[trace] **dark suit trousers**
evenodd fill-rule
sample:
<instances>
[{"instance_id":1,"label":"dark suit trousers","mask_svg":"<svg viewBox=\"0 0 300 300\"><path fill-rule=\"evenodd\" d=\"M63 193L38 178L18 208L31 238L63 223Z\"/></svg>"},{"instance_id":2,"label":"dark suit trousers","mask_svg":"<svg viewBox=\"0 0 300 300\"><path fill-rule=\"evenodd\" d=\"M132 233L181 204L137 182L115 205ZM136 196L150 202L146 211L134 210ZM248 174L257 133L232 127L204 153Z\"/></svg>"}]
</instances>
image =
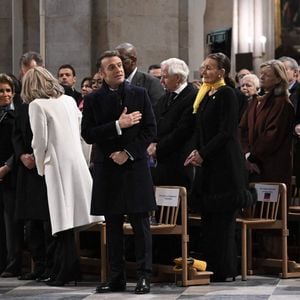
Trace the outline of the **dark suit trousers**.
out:
<instances>
[{"instance_id":1,"label":"dark suit trousers","mask_svg":"<svg viewBox=\"0 0 300 300\"><path fill-rule=\"evenodd\" d=\"M124 238L123 231L124 215L105 215L107 231L108 251L110 271L110 281L113 283L122 284L126 282L125 271L124 246ZM149 216L148 213L137 213L128 215L130 223L133 229L135 246L135 254L137 266L137 276L145 276L149 277L151 275L152 267L152 238L150 230Z\"/></svg>"}]
</instances>

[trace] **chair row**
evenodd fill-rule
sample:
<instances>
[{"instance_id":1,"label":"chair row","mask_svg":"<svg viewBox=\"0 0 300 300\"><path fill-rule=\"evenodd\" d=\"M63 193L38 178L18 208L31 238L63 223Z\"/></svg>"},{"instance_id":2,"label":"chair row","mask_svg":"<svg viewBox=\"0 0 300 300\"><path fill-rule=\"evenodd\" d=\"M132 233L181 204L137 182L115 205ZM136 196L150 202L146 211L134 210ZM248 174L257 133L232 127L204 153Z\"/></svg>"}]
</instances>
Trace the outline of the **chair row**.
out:
<instances>
[{"instance_id":1,"label":"chair row","mask_svg":"<svg viewBox=\"0 0 300 300\"><path fill-rule=\"evenodd\" d=\"M252 232L259 229L280 231L282 256L281 260L275 259L266 259L265 262L270 266L276 266L280 265L282 270L281 277L283 278L300 277L300 272L293 270L293 266L298 265L294 262L288 261L288 253L287 238L289 234L287 226L287 218L288 214L287 203L287 192L286 185L282 183L268 182L252 184L258 191L258 200L253 206L243 210L242 214L237 220L242 229L242 241L241 268L242 280L246 280L248 275L252 275ZM188 264L188 250L189 236L187 231L189 218L187 212L187 195L185 187L171 186L165 186L163 187L156 187L156 198L159 208L156 212L156 216L157 224L151 226L151 231L153 235L177 235L181 237L181 245L182 267L180 274L172 269L162 265L157 267L159 272L164 272L177 273L181 279L180 283L184 286L194 285L209 284L210 276L214 273L208 271L198 272ZM101 281L105 282L107 278L107 254L106 227L105 223L100 223L89 229L95 231L100 231L101 237L101 261L100 265ZM124 223L124 235L130 235L134 234L130 224ZM200 216L191 216L191 220L200 220Z\"/></svg>"}]
</instances>

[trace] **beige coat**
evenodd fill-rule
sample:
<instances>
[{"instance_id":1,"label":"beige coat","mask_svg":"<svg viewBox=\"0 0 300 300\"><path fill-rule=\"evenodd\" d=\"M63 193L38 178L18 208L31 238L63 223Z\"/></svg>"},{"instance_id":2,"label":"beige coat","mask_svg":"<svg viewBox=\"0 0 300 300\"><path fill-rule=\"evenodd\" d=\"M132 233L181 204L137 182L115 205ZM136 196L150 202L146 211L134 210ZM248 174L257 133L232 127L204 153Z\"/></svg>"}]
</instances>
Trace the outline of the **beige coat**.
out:
<instances>
[{"instance_id":1,"label":"beige coat","mask_svg":"<svg viewBox=\"0 0 300 300\"><path fill-rule=\"evenodd\" d=\"M103 217L95 217L90 215L92 183L92 179L83 153L80 138L80 133L81 113L78 109L74 100L70 96L63 95L56 99L52 98L48 99L37 99L30 103L29 110L30 123L33 134L32 146L37 168L39 175L45 175L47 189L49 208L52 230L52 234L65 230L86 225L103 220Z\"/></svg>"}]
</instances>

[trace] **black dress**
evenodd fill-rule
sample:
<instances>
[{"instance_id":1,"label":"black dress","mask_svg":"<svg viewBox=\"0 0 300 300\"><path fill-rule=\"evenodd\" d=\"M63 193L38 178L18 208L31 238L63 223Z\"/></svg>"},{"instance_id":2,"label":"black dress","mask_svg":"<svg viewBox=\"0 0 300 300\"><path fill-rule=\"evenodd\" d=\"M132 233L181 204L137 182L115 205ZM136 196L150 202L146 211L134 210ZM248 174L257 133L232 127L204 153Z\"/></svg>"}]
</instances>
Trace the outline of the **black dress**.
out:
<instances>
[{"instance_id":1,"label":"black dress","mask_svg":"<svg viewBox=\"0 0 300 300\"><path fill-rule=\"evenodd\" d=\"M3 277L5 273L15 276L19 274L21 270L21 261L23 234L23 227L21 223L15 221L14 215L15 213L15 179L14 156L14 151L11 139L15 115L15 111L10 106L6 108L1 107L0 112L0 167L4 166L6 163L10 166L11 170L0 182L0 274L1 272Z\"/></svg>"},{"instance_id":2,"label":"black dress","mask_svg":"<svg viewBox=\"0 0 300 300\"><path fill-rule=\"evenodd\" d=\"M235 221L238 208L243 205L244 198L247 194L246 184L247 180L245 166L242 154L237 137L238 121L238 100L232 88L225 86L220 88L216 93L210 96L207 94L200 105L196 115L196 126L193 138L194 144L194 149L198 150L203 160L202 166L196 168L196 172L192 190L192 208L201 213L202 219L203 236L201 240L203 255L203 259L207 261L207 269L214 272L214 280L218 280L222 281L229 277L235 277L237 273L237 253L235 241Z\"/></svg>"},{"instance_id":3,"label":"black dress","mask_svg":"<svg viewBox=\"0 0 300 300\"><path fill-rule=\"evenodd\" d=\"M51 268L52 262L48 252L48 247L51 241L51 229L48 205L46 184L44 177L38 175L37 168L29 169L24 166L20 159L21 154L29 154L33 153L31 146L32 136L32 132L30 127L28 111L28 104L22 103L16 110L16 116L12 138L16 159L17 170L16 183L16 208L15 215L16 219L25 222L26 239L34 262L34 276L38 277L44 273L46 268Z\"/></svg>"}]
</instances>

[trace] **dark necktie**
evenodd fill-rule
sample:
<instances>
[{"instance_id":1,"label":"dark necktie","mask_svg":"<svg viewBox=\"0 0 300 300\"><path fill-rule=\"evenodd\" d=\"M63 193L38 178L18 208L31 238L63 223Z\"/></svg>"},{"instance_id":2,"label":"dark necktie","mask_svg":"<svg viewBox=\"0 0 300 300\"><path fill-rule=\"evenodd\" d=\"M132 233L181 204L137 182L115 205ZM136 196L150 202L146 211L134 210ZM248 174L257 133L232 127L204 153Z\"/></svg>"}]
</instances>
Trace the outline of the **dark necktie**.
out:
<instances>
[{"instance_id":1,"label":"dark necktie","mask_svg":"<svg viewBox=\"0 0 300 300\"><path fill-rule=\"evenodd\" d=\"M175 92L171 92L168 99L168 106L170 106L171 105L173 101L176 97L178 94Z\"/></svg>"}]
</instances>

